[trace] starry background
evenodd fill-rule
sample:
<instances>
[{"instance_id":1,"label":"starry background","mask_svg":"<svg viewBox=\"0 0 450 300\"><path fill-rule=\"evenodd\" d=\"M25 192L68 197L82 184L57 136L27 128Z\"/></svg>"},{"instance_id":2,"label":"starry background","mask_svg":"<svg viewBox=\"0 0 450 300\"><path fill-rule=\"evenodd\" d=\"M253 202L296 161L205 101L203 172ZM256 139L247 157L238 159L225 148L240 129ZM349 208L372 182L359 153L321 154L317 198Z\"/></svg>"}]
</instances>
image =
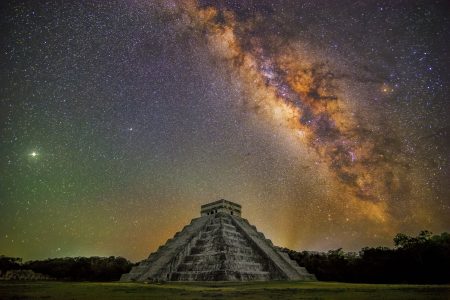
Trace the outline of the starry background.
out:
<instances>
[{"instance_id":1,"label":"starry background","mask_svg":"<svg viewBox=\"0 0 450 300\"><path fill-rule=\"evenodd\" d=\"M353 251L365 246L390 245L395 232L414 234L425 228L437 233L450 230L449 117L450 8L447 1L134 1L5 1L1 4L0 119L0 253L30 259L64 256L118 255L140 261L200 213L200 205L221 198L241 203L244 216L277 245L293 249L326 250L340 247Z\"/></svg>"}]
</instances>

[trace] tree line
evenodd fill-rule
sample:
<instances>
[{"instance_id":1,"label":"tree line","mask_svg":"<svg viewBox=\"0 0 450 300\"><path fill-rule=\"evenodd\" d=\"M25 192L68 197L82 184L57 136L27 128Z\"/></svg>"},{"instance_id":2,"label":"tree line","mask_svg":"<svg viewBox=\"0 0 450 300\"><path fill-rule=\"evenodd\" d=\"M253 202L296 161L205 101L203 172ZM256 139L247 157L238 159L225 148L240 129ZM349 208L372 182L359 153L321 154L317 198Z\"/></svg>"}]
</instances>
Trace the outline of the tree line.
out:
<instances>
[{"instance_id":1,"label":"tree line","mask_svg":"<svg viewBox=\"0 0 450 300\"><path fill-rule=\"evenodd\" d=\"M122 274L129 272L134 264L122 257L77 257L55 258L43 260L35 260L22 263L22 259L13 257L0 256L0 270L2 274L8 270L31 270L35 272L47 275L58 280L83 281L115 281L119 280Z\"/></svg>"},{"instance_id":2,"label":"tree line","mask_svg":"<svg viewBox=\"0 0 450 300\"><path fill-rule=\"evenodd\" d=\"M311 273L315 274L318 280L329 281L373 283L450 283L450 234L445 232L439 235L434 235L427 230L421 232L416 236L409 236L401 233L396 235L394 239L394 248L380 247L366 247L357 252L344 252L341 248L324 252L316 252L306 251L298 252L284 248L279 248L285 252L301 266L305 267ZM46 275L58 280L83 281L118 281L122 274L129 272L134 264L122 257L76 257L56 258L23 262L21 258L0 256L0 275L9 270L29 270Z\"/></svg>"},{"instance_id":3,"label":"tree line","mask_svg":"<svg viewBox=\"0 0 450 300\"><path fill-rule=\"evenodd\" d=\"M344 252L341 248L324 253L306 251L298 252L284 248L282 250L310 272L316 275L317 279L323 281L332 281L366 283L398 283L435 284L450 283L450 234L445 232L439 235L434 235L429 231L423 230L416 236L410 236L400 233L394 237L394 248L382 247L364 247L358 253L352 252Z\"/></svg>"}]
</instances>

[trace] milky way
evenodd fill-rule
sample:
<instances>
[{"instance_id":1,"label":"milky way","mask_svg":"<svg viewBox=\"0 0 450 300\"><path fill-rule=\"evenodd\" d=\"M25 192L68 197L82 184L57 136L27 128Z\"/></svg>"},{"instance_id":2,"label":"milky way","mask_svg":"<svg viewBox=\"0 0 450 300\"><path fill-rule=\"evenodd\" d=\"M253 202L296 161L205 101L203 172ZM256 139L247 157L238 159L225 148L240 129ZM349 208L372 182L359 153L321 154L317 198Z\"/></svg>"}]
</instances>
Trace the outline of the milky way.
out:
<instances>
[{"instance_id":1,"label":"milky way","mask_svg":"<svg viewBox=\"0 0 450 300\"><path fill-rule=\"evenodd\" d=\"M243 81L249 91L247 106L273 120L281 119L308 147L312 148L331 173L333 178L343 190L337 190L350 205L362 210L358 212L380 223L388 222L391 227L395 221L389 210L390 202L397 201L397 196L401 193L403 198L412 197L407 176L411 167L402 143L388 124L375 124L383 129L376 132L371 124L352 113L351 101L364 101L365 99L355 99L343 100L338 91L347 88L340 85L345 80L367 80L379 85L382 92L390 93L394 91L388 84L378 79L364 79L365 74L358 73L357 66L350 66L356 70L356 74L349 75L348 68L332 67L323 53L319 52L310 55L311 50L298 51L304 41L284 34L280 24L285 20L277 16L277 9L283 11L288 8L267 2L251 3L243 2L214 2L202 1L201 3L181 2L178 6L182 22L205 37L208 47L218 58L226 61L231 72L235 73L238 81Z\"/></svg>"},{"instance_id":2,"label":"milky way","mask_svg":"<svg viewBox=\"0 0 450 300\"><path fill-rule=\"evenodd\" d=\"M256 21L254 15L239 22L236 15L232 10L233 6L216 9L211 6L206 6L192 11L188 10L206 31L206 37L212 50L217 52L223 58L229 61L231 68L235 68L240 80L244 80L248 89L257 90L249 95L249 100L256 110L263 110L270 117L283 119L309 146L314 149L337 179L349 191L346 195L349 200L353 197L363 201L369 201L383 207L384 203L395 190L398 177L393 171L396 157L386 156L388 146L387 138L373 136L372 132L345 115L346 109L337 95L335 89L335 74L324 64L312 63L308 58L297 55L286 41L279 41L279 37L268 35L266 31L258 32L259 23L271 22L260 15L261 20ZM368 214L383 221L385 212L372 205ZM253 95L262 91L263 95Z\"/></svg>"},{"instance_id":3,"label":"milky way","mask_svg":"<svg viewBox=\"0 0 450 300\"><path fill-rule=\"evenodd\" d=\"M448 65L449 57L447 4L442 1L352 2L332 3L325 1L120 1L74 5L9 3L3 11L2 98L2 163L0 253L29 257L76 255L121 255L134 259L143 258L198 214L199 205L222 197L242 204L244 215L278 245L299 249L325 250L340 247L351 250L368 245L388 245L396 232L415 233L423 229L435 231L450 230L447 215L449 211Z\"/></svg>"}]
</instances>

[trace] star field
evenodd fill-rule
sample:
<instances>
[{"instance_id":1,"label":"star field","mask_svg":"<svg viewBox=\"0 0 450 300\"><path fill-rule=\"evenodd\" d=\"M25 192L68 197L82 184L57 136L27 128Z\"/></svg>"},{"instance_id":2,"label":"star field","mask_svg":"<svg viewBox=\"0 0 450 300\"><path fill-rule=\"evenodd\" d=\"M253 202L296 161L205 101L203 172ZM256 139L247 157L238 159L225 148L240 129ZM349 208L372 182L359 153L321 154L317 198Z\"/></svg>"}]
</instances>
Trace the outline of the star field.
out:
<instances>
[{"instance_id":1,"label":"star field","mask_svg":"<svg viewBox=\"0 0 450 300\"><path fill-rule=\"evenodd\" d=\"M396 232L416 233L425 228L437 232L450 231L449 102L449 5L444 1L284 1L142 1L133 0L83 3L33 2L10 1L1 5L0 142L0 253L30 259L63 256L119 255L134 260L141 260L199 215L200 205L223 197L243 205L243 215L277 245L298 249L325 250L342 247L349 251L372 245L388 245Z\"/></svg>"}]
</instances>

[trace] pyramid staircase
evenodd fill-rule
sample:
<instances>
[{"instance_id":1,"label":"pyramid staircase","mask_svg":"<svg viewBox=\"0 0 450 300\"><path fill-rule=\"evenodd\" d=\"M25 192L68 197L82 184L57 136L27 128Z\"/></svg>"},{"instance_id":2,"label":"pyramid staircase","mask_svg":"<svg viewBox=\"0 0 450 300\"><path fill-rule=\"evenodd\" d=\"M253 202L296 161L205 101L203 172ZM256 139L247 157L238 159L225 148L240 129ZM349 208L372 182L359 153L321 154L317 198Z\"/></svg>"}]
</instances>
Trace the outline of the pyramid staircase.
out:
<instances>
[{"instance_id":1,"label":"pyramid staircase","mask_svg":"<svg viewBox=\"0 0 450 300\"><path fill-rule=\"evenodd\" d=\"M137 266L133 267L130 273L122 275L121 281L254 281L277 280L315 280L314 275L308 273L305 268L299 267L296 262L290 259L288 255L277 250L269 240L246 220L237 215L215 210L210 214L206 214L199 218L192 220L190 225L186 227Z\"/></svg>"},{"instance_id":2,"label":"pyramid staircase","mask_svg":"<svg viewBox=\"0 0 450 300\"><path fill-rule=\"evenodd\" d=\"M176 281L200 281L261 280L267 280L271 279L267 264L262 256L258 253L254 251L249 243L237 230L236 225L235 227L227 214L217 214L209 220L209 221L190 253L183 261L172 275L170 279Z\"/></svg>"}]
</instances>

